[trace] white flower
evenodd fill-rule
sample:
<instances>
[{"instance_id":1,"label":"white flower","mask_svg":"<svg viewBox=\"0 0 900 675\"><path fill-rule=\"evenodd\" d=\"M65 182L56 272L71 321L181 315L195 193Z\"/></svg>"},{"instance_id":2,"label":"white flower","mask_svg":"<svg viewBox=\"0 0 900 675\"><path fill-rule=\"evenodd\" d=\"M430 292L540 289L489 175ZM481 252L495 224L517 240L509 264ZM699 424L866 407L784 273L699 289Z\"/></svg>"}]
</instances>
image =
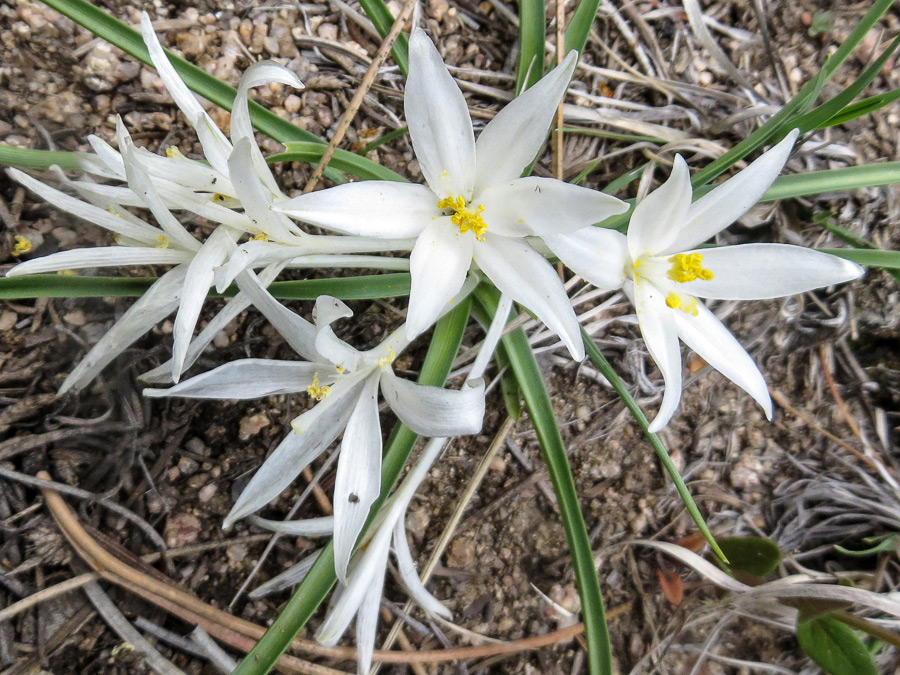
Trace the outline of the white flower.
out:
<instances>
[{"instance_id":1,"label":"white flower","mask_svg":"<svg viewBox=\"0 0 900 675\"><path fill-rule=\"evenodd\" d=\"M549 178L519 178L541 149L554 113L575 68L578 55L573 51L556 69L498 113L475 141L466 102L425 32L416 29L410 41L410 70L405 96L405 110L413 146L428 186L380 181L352 183L296 197L274 207L301 220L343 233L381 237L417 237L411 258L412 285L406 330L412 338L429 328L460 288L473 260L502 292L531 310L562 339L575 359L582 359L584 352L578 324L559 277L550 264L525 241L525 236L574 231L626 210L624 203L610 196Z\"/></svg>"},{"instance_id":2,"label":"white flower","mask_svg":"<svg viewBox=\"0 0 900 675\"><path fill-rule=\"evenodd\" d=\"M755 363L730 332L698 298L740 300L777 298L849 281L863 275L863 269L850 261L802 247L780 244L750 244L696 249L744 214L763 196L783 168L799 132L795 130L744 170L692 203L690 175L685 161L677 155L670 178L636 206L626 235L593 227L570 235L543 237L546 244L574 271L602 289L623 287L635 305L642 336L666 383L662 405L649 429L656 432L667 424L679 404L682 386L682 367L679 338L712 366L752 396L772 419L772 405L764 378Z\"/></svg>"},{"instance_id":3,"label":"white flower","mask_svg":"<svg viewBox=\"0 0 900 675\"><path fill-rule=\"evenodd\" d=\"M345 581L348 561L373 502L379 497L382 439L378 407L378 389L397 416L416 433L432 437L478 433L484 416L484 386L481 380L456 391L421 385L398 378L390 367L394 360L410 343L402 331L396 331L379 346L362 353L336 337L330 325L336 320L353 315L343 302L329 296L318 297L315 310L315 327L282 306L258 283L241 285L242 290L307 362L247 359L229 363L165 390L147 389L144 394L153 397L174 396L192 398L237 399L305 392L320 402L291 422L293 430L266 460L240 496L225 521L225 527L263 507L291 483L295 477L343 432L343 437L336 475L334 506L336 573Z\"/></svg>"}]
</instances>

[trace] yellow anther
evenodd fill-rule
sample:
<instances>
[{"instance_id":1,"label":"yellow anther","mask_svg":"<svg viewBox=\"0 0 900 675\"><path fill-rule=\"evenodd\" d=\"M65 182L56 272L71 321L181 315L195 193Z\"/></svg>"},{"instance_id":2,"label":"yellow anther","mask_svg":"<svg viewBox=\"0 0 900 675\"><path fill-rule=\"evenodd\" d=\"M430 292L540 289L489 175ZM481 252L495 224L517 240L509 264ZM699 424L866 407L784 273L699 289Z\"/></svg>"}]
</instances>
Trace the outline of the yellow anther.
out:
<instances>
[{"instance_id":1,"label":"yellow anther","mask_svg":"<svg viewBox=\"0 0 900 675\"><path fill-rule=\"evenodd\" d=\"M169 248L170 243L167 237L163 235L159 235L157 238L157 243L154 247L160 249L165 249Z\"/></svg>"},{"instance_id":2,"label":"yellow anther","mask_svg":"<svg viewBox=\"0 0 900 675\"><path fill-rule=\"evenodd\" d=\"M666 298L666 305L671 308L680 310L685 313L692 316L697 316L699 313L697 299L692 296L687 296L686 299L673 292L669 292Z\"/></svg>"},{"instance_id":3,"label":"yellow anther","mask_svg":"<svg viewBox=\"0 0 900 675\"><path fill-rule=\"evenodd\" d=\"M122 217L121 213L116 210L112 205L109 205L104 209L111 214L121 218Z\"/></svg>"},{"instance_id":4,"label":"yellow anther","mask_svg":"<svg viewBox=\"0 0 900 675\"><path fill-rule=\"evenodd\" d=\"M340 374L344 373L346 369L342 366L338 365L335 365L335 367L336 371Z\"/></svg>"},{"instance_id":5,"label":"yellow anther","mask_svg":"<svg viewBox=\"0 0 900 675\"><path fill-rule=\"evenodd\" d=\"M379 367L383 368L391 364L395 360L396 356L395 352L391 347L387 347L387 349L389 356L379 359L378 363Z\"/></svg>"},{"instance_id":6,"label":"yellow anther","mask_svg":"<svg viewBox=\"0 0 900 675\"><path fill-rule=\"evenodd\" d=\"M681 283L693 281L698 279L706 281L713 279L714 275L712 271L702 267L702 263L704 259L702 255L698 253L692 253L690 254L677 254L668 259L672 266L668 273L668 277L672 280Z\"/></svg>"},{"instance_id":7,"label":"yellow anther","mask_svg":"<svg viewBox=\"0 0 900 675\"><path fill-rule=\"evenodd\" d=\"M268 236L266 233L262 232L261 233L250 238L251 241L261 241L268 242L269 240Z\"/></svg>"},{"instance_id":8,"label":"yellow anther","mask_svg":"<svg viewBox=\"0 0 900 675\"><path fill-rule=\"evenodd\" d=\"M213 200L218 202L222 202L226 201L226 196L220 193L215 193L213 196Z\"/></svg>"},{"instance_id":9,"label":"yellow anther","mask_svg":"<svg viewBox=\"0 0 900 675\"><path fill-rule=\"evenodd\" d=\"M313 382L307 389L307 394L319 402L330 395L331 391L331 387L327 385L319 385L319 379L318 374L315 374Z\"/></svg>"},{"instance_id":10,"label":"yellow anther","mask_svg":"<svg viewBox=\"0 0 900 675\"><path fill-rule=\"evenodd\" d=\"M484 209L484 205L478 205L474 211L467 206L465 199L461 196L447 197L438 201L438 208L442 210L450 210L455 211L451 217L451 222L458 227L461 234L471 230L475 235L478 241L484 241L484 236L487 231L488 227L482 216Z\"/></svg>"},{"instance_id":11,"label":"yellow anther","mask_svg":"<svg viewBox=\"0 0 900 675\"><path fill-rule=\"evenodd\" d=\"M67 276L75 276L77 275L75 271L73 270L58 270L56 275Z\"/></svg>"},{"instance_id":12,"label":"yellow anther","mask_svg":"<svg viewBox=\"0 0 900 675\"><path fill-rule=\"evenodd\" d=\"M680 308L682 304L682 300L680 296L673 292L670 292L666 298L666 302L667 306L671 308L676 309Z\"/></svg>"},{"instance_id":13,"label":"yellow anther","mask_svg":"<svg viewBox=\"0 0 900 675\"><path fill-rule=\"evenodd\" d=\"M14 239L15 243L11 253L14 256L20 256L32 251L32 242L27 238L17 234Z\"/></svg>"},{"instance_id":14,"label":"yellow anther","mask_svg":"<svg viewBox=\"0 0 900 675\"><path fill-rule=\"evenodd\" d=\"M177 146L168 146L165 151L167 157L171 159L174 158L183 159L184 157L180 150Z\"/></svg>"}]
</instances>

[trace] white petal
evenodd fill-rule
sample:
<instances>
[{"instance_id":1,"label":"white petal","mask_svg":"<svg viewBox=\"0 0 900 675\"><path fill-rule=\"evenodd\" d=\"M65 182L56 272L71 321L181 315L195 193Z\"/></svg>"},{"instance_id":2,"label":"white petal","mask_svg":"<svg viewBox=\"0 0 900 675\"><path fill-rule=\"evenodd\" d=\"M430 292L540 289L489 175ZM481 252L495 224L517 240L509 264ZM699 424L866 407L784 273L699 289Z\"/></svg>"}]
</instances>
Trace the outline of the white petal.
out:
<instances>
[{"instance_id":1,"label":"white petal","mask_svg":"<svg viewBox=\"0 0 900 675\"><path fill-rule=\"evenodd\" d=\"M145 11L141 13L141 33L155 68L175 103L194 127L207 158L212 166L221 173L227 174L227 158L231 151L231 145L225 136L212 121L177 73L165 53L153 29L149 16Z\"/></svg>"},{"instance_id":2,"label":"white petal","mask_svg":"<svg viewBox=\"0 0 900 675\"><path fill-rule=\"evenodd\" d=\"M330 296L324 295L317 298L313 314L316 327L315 346L316 350L325 360L351 372L357 371L360 363L360 353L335 335L330 325L339 319L352 317L353 313L345 303Z\"/></svg>"},{"instance_id":3,"label":"white petal","mask_svg":"<svg viewBox=\"0 0 900 675\"><path fill-rule=\"evenodd\" d=\"M630 220L627 233L628 247L633 261L637 261L642 255L653 254L670 246L675 240L685 220L692 197L692 190L689 171L686 163L680 155L676 155L670 178L636 205Z\"/></svg>"},{"instance_id":4,"label":"white petal","mask_svg":"<svg viewBox=\"0 0 900 675\"><path fill-rule=\"evenodd\" d=\"M264 506L284 490L305 467L319 456L341 433L354 409L360 388L358 382L347 387L337 383L332 389L331 395L319 402L315 407L301 415L291 423L294 428L264 462L239 497L224 522L223 527L227 528L236 521L253 513ZM297 432L298 427L303 433Z\"/></svg>"},{"instance_id":5,"label":"white petal","mask_svg":"<svg viewBox=\"0 0 900 675\"><path fill-rule=\"evenodd\" d=\"M432 386L425 386L397 377L390 368L385 368L381 380L382 391L385 399L401 421L417 433L429 437L437 437L475 434L481 431L485 409L483 381L479 379L474 386L464 384L462 390L453 390Z\"/></svg>"},{"instance_id":6,"label":"white petal","mask_svg":"<svg viewBox=\"0 0 900 675\"><path fill-rule=\"evenodd\" d=\"M324 364L264 359L243 359L225 364L205 373L196 376L167 389L144 389L144 395L151 398L170 397L229 400L246 400L265 396L303 392L318 378L324 386L334 381L333 372L323 368Z\"/></svg>"},{"instance_id":7,"label":"white petal","mask_svg":"<svg viewBox=\"0 0 900 675\"><path fill-rule=\"evenodd\" d=\"M475 183L479 190L518 178L535 158L545 142L555 113L570 81L578 60L577 52L571 51L560 65L555 68L532 87L515 98L491 120L479 136L476 145L477 168Z\"/></svg>"},{"instance_id":8,"label":"white petal","mask_svg":"<svg viewBox=\"0 0 900 675\"><path fill-rule=\"evenodd\" d=\"M275 181L255 140L249 112L248 95L249 89L271 82L281 83L302 90L303 85L298 76L288 69L272 61L263 61L252 64L241 77L232 108L230 130L232 142L237 146L245 138L249 147L248 161L256 175L272 195L283 195Z\"/></svg>"},{"instance_id":9,"label":"white petal","mask_svg":"<svg viewBox=\"0 0 900 675\"><path fill-rule=\"evenodd\" d=\"M251 599L255 599L262 598L290 587L302 582L314 565L321 553L321 550L316 550L288 569L251 591L248 595Z\"/></svg>"},{"instance_id":10,"label":"white petal","mask_svg":"<svg viewBox=\"0 0 900 675\"><path fill-rule=\"evenodd\" d=\"M263 234L281 242L295 242L303 233L284 214L271 210L272 195L259 179L258 174L254 169L251 152L254 147L250 139L243 138L236 142L234 149L228 161L230 175L236 194L252 224L254 234Z\"/></svg>"},{"instance_id":11,"label":"white petal","mask_svg":"<svg viewBox=\"0 0 900 675\"><path fill-rule=\"evenodd\" d=\"M671 310L666 304L662 293L648 281L639 281L633 286L634 302L641 332L649 352L663 376L665 389L662 402L657 415L650 425L650 431L656 432L663 428L671 418L679 405L682 388L682 363L677 330L673 314L678 310Z\"/></svg>"},{"instance_id":12,"label":"white petal","mask_svg":"<svg viewBox=\"0 0 900 675\"><path fill-rule=\"evenodd\" d=\"M413 184L385 181L363 181L338 186L302 195L277 204L273 208L305 222L338 232L383 238L408 237L416 236L428 224L440 215L435 195L426 186Z\"/></svg>"},{"instance_id":13,"label":"white petal","mask_svg":"<svg viewBox=\"0 0 900 675\"><path fill-rule=\"evenodd\" d=\"M334 501L334 514L335 520L334 543L335 573L342 583L347 584L347 567L358 537L368 517L370 508L380 493L382 448L382 440L377 401L379 377L377 373L368 377L344 432L335 480Z\"/></svg>"},{"instance_id":14,"label":"white petal","mask_svg":"<svg viewBox=\"0 0 900 675\"><path fill-rule=\"evenodd\" d=\"M773 298L797 294L818 288L846 282L860 277L865 271L854 263L835 256L804 247L781 244L769 244L761 243L702 249L687 253L698 253L703 256L702 266L714 273L714 277L708 281L698 280L679 285L688 293L707 298L744 300Z\"/></svg>"},{"instance_id":15,"label":"white petal","mask_svg":"<svg viewBox=\"0 0 900 675\"><path fill-rule=\"evenodd\" d=\"M733 177L716 187L691 205L677 233L677 237L665 247L656 249L661 254L673 253L693 248L706 241L738 219L757 202L777 178L789 156L799 132L796 128L779 143Z\"/></svg>"},{"instance_id":16,"label":"white petal","mask_svg":"<svg viewBox=\"0 0 900 675\"><path fill-rule=\"evenodd\" d=\"M476 243L474 235L470 232L463 234L445 216L426 227L418 237L410 258L411 288L406 327L407 334L411 340L429 328L447 308L448 304L461 289L472 262L473 248Z\"/></svg>"},{"instance_id":17,"label":"white petal","mask_svg":"<svg viewBox=\"0 0 900 675\"><path fill-rule=\"evenodd\" d=\"M298 255L298 250L304 250L292 246L260 240L251 240L237 247L235 251L231 253L226 264L217 268L214 273L215 285L218 292L224 292L237 276L246 270L265 265L284 262L292 259Z\"/></svg>"},{"instance_id":18,"label":"white petal","mask_svg":"<svg viewBox=\"0 0 900 675\"><path fill-rule=\"evenodd\" d=\"M357 668L358 675L365 675L370 671L376 637L380 606L383 592L384 574L377 575L366 592L357 614L356 624Z\"/></svg>"},{"instance_id":19,"label":"white petal","mask_svg":"<svg viewBox=\"0 0 900 675\"><path fill-rule=\"evenodd\" d=\"M421 29L415 29L409 42L409 71L404 100L405 114L415 154L423 174L431 189L441 198L461 196L467 201L472 198L475 175L475 143L471 120L465 98L446 68L435 46Z\"/></svg>"},{"instance_id":20,"label":"white petal","mask_svg":"<svg viewBox=\"0 0 900 675\"><path fill-rule=\"evenodd\" d=\"M305 537L331 535L334 528L334 518L330 516L309 519L288 521L272 520L251 516L250 521L253 525L279 533Z\"/></svg>"},{"instance_id":21,"label":"white petal","mask_svg":"<svg viewBox=\"0 0 900 675\"><path fill-rule=\"evenodd\" d=\"M48 186L18 170L10 168L6 171L15 180L54 206L66 212L88 221L115 233L152 246L157 244L161 231L145 223L139 226L115 214L82 201Z\"/></svg>"},{"instance_id":22,"label":"white petal","mask_svg":"<svg viewBox=\"0 0 900 675\"><path fill-rule=\"evenodd\" d=\"M108 364L157 323L173 312L179 303L181 291L186 272L186 266L180 265L162 276L134 303L88 353L64 381L59 391L60 395L71 389L77 391L84 387Z\"/></svg>"},{"instance_id":23,"label":"white petal","mask_svg":"<svg viewBox=\"0 0 900 675\"><path fill-rule=\"evenodd\" d=\"M398 564L399 574L411 597L425 610L449 620L452 619L452 613L426 589L417 572L409 547L403 518L399 518L394 527L394 549Z\"/></svg>"},{"instance_id":24,"label":"white petal","mask_svg":"<svg viewBox=\"0 0 900 675\"><path fill-rule=\"evenodd\" d=\"M225 306L206 325L191 343L188 349L182 371L188 370L219 333L233 320L251 304L250 297L242 291L227 301ZM172 360L166 362L146 373L140 375L138 379L147 384L165 384L171 382ZM260 277L267 285L276 277L280 270L280 266L274 265L261 272Z\"/></svg>"},{"instance_id":25,"label":"white petal","mask_svg":"<svg viewBox=\"0 0 900 675\"><path fill-rule=\"evenodd\" d=\"M134 148L140 161L154 178L183 186L195 191L233 195L234 191L229 178L206 164L200 161L179 156L168 157L154 154L141 147Z\"/></svg>"},{"instance_id":26,"label":"white petal","mask_svg":"<svg viewBox=\"0 0 900 675\"><path fill-rule=\"evenodd\" d=\"M524 240L489 235L485 241L475 246L475 259L478 265L503 294L507 294L534 313L547 327L561 338L573 359L580 361L584 358L584 348L579 325L561 280L552 266Z\"/></svg>"},{"instance_id":27,"label":"white petal","mask_svg":"<svg viewBox=\"0 0 900 675\"><path fill-rule=\"evenodd\" d=\"M73 269L139 265L174 265L189 261L193 257L188 252L174 249L160 249L144 247L134 247L112 246L70 250L53 254L21 263L8 271L5 275L10 277L31 274L47 273Z\"/></svg>"},{"instance_id":28,"label":"white petal","mask_svg":"<svg viewBox=\"0 0 900 675\"><path fill-rule=\"evenodd\" d=\"M618 231L596 227L587 227L570 234L560 235L544 235L542 239L555 255L571 270L598 288L606 290L620 289L625 280L625 268L631 263L626 237Z\"/></svg>"},{"instance_id":29,"label":"white petal","mask_svg":"<svg viewBox=\"0 0 900 675\"><path fill-rule=\"evenodd\" d=\"M697 307L698 313L695 317L682 312L673 312L678 333L683 341L709 364L752 396L763 408L768 419L772 418L773 408L764 377L750 356L731 333L705 305L698 303Z\"/></svg>"},{"instance_id":30,"label":"white petal","mask_svg":"<svg viewBox=\"0 0 900 675\"><path fill-rule=\"evenodd\" d=\"M107 171L97 170L93 163L86 168L82 163L82 169L89 173L109 178L115 178L121 180L125 179L124 161L120 153L114 149L111 145L101 138L94 135L89 135L87 139L92 148L101 162L106 167Z\"/></svg>"},{"instance_id":31,"label":"white petal","mask_svg":"<svg viewBox=\"0 0 900 675\"><path fill-rule=\"evenodd\" d=\"M475 201L485 207L483 216L490 232L504 236L557 235L571 233L602 221L611 216L628 211L628 205L612 196L551 178L528 177L497 185L483 192Z\"/></svg>"},{"instance_id":32,"label":"white petal","mask_svg":"<svg viewBox=\"0 0 900 675\"><path fill-rule=\"evenodd\" d=\"M184 227L169 210L159 196L147 171L142 165L135 152L129 136L126 144L122 150L129 187L137 194L151 211L168 238L171 244L188 251L198 251L201 245Z\"/></svg>"},{"instance_id":33,"label":"white petal","mask_svg":"<svg viewBox=\"0 0 900 675\"><path fill-rule=\"evenodd\" d=\"M189 264L182 294L181 303L174 323L173 368L173 381L178 382L183 368L189 344L202 307L214 279L213 269L224 261L228 252L234 247L234 233L227 228L219 227L209 237Z\"/></svg>"}]
</instances>

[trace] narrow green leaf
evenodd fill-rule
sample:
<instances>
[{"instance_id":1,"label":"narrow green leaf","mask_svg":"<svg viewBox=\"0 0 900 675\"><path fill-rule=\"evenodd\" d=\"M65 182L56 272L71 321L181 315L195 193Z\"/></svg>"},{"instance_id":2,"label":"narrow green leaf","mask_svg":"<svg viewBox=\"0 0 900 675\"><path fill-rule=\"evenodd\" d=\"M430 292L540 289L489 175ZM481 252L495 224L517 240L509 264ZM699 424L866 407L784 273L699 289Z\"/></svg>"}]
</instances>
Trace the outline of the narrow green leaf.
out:
<instances>
[{"instance_id":1,"label":"narrow green leaf","mask_svg":"<svg viewBox=\"0 0 900 675\"><path fill-rule=\"evenodd\" d=\"M79 170L80 166L78 161L77 154L72 152L52 151L19 148L4 144L0 144L0 165L17 167L27 169L46 170L55 164L64 170Z\"/></svg>"},{"instance_id":2,"label":"narrow green leaf","mask_svg":"<svg viewBox=\"0 0 900 675\"><path fill-rule=\"evenodd\" d=\"M582 331L586 352L592 363L611 384L649 440L660 461L672 480L687 510L715 554L723 563L728 564L728 558L719 546L705 522L677 468L657 435L649 431L649 422L640 407L630 393L624 383L589 335Z\"/></svg>"},{"instance_id":3,"label":"narrow green leaf","mask_svg":"<svg viewBox=\"0 0 900 675\"><path fill-rule=\"evenodd\" d=\"M139 297L158 279L149 277L87 277L64 275L31 275L15 277L0 278L0 299L8 300L47 297L51 298L96 297ZM376 299L409 295L410 279L409 273L390 273L378 275L276 282L268 287L273 296L280 299L311 300L325 294L345 300ZM208 297L233 297L239 290L233 285L223 293L210 292Z\"/></svg>"},{"instance_id":4,"label":"narrow green leaf","mask_svg":"<svg viewBox=\"0 0 900 675\"><path fill-rule=\"evenodd\" d=\"M900 251L893 251L865 249L822 249L817 249L817 250L844 258L860 265L896 270L900 268Z\"/></svg>"},{"instance_id":5,"label":"narrow green leaf","mask_svg":"<svg viewBox=\"0 0 900 675\"><path fill-rule=\"evenodd\" d=\"M266 633L235 669L232 675L263 675L271 670L279 657L317 609L335 583L333 544L329 542L303 582L297 587L287 605ZM447 379L468 321L471 301L467 298L438 322L418 379L421 384L442 386ZM371 510L370 519L377 513L403 469L419 435L401 423L397 423L386 443L382 471L381 495Z\"/></svg>"},{"instance_id":6,"label":"narrow green leaf","mask_svg":"<svg viewBox=\"0 0 900 675\"><path fill-rule=\"evenodd\" d=\"M583 52L599 6L599 0L579 0L578 4L565 33L565 51L568 52L574 49L580 53Z\"/></svg>"},{"instance_id":7,"label":"narrow green leaf","mask_svg":"<svg viewBox=\"0 0 900 675\"><path fill-rule=\"evenodd\" d=\"M900 183L900 162L892 161L835 169L779 176L762 198L762 203L783 199L870 187L882 186Z\"/></svg>"},{"instance_id":8,"label":"narrow green leaf","mask_svg":"<svg viewBox=\"0 0 900 675\"><path fill-rule=\"evenodd\" d=\"M519 0L519 59L516 77L516 86L515 90L517 95L532 86L543 77L544 55L544 45L546 38L545 5L543 0Z\"/></svg>"},{"instance_id":9,"label":"narrow green leaf","mask_svg":"<svg viewBox=\"0 0 900 675\"><path fill-rule=\"evenodd\" d=\"M368 179L406 182L405 178L385 167L377 164L355 153L337 149L332 157L330 165L337 169L350 173L364 180ZM285 162L308 162L315 163L320 159L326 150L326 146L319 143L305 142L287 142L285 153L280 153L267 157L267 162L271 164Z\"/></svg>"},{"instance_id":10,"label":"narrow green leaf","mask_svg":"<svg viewBox=\"0 0 900 675\"><path fill-rule=\"evenodd\" d=\"M588 668L591 675L610 675L612 671L611 650L602 597L592 552L565 447L554 414L552 405L530 346L524 332L519 329L501 338L512 368L520 387L550 475L568 542L578 590L581 599L588 650ZM475 291L476 299L491 317L496 311L500 293L483 283Z\"/></svg>"},{"instance_id":11,"label":"narrow green leaf","mask_svg":"<svg viewBox=\"0 0 900 675\"><path fill-rule=\"evenodd\" d=\"M409 132L408 126L403 126L385 134L356 151L356 154L363 156L383 145L408 134Z\"/></svg>"},{"instance_id":12,"label":"narrow green leaf","mask_svg":"<svg viewBox=\"0 0 900 675\"><path fill-rule=\"evenodd\" d=\"M847 556L862 558L875 556L881 553L885 553L892 554L897 552L900 544L900 533L890 533L885 535L864 538L863 542L870 545L870 548L862 550L851 550L839 545L834 546L835 550Z\"/></svg>"},{"instance_id":13,"label":"narrow green leaf","mask_svg":"<svg viewBox=\"0 0 900 675\"><path fill-rule=\"evenodd\" d=\"M819 665L828 675L878 675L878 670L872 656L861 641L851 629L843 623L827 615L822 615L806 620L799 614L796 631L798 641L803 651Z\"/></svg>"},{"instance_id":14,"label":"narrow green leaf","mask_svg":"<svg viewBox=\"0 0 900 675\"><path fill-rule=\"evenodd\" d=\"M845 228L839 226L830 221L830 217L827 216L822 218L813 218L825 229L835 234L843 240L856 248L865 249L879 249L875 244ZM886 270L895 280L900 286L900 269L895 269L887 268Z\"/></svg>"},{"instance_id":15,"label":"narrow green leaf","mask_svg":"<svg viewBox=\"0 0 900 675\"><path fill-rule=\"evenodd\" d=\"M360 5L383 39L388 34L396 19L382 0L360 0ZM400 32L392 47L392 55L395 62L404 76L408 75L408 40L404 34Z\"/></svg>"},{"instance_id":16,"label":"narrow green leaf","mask_svg":"<svg viewBox=\"0 0 900 675\"><path fill-rule=\"evenodd\" d=\"M758 537L726 537L718 540L718 544L727 557L729 562L728 567L761 578L770 574L776 570L781 560L782 554L778 546L770 540Z\"/></svg>"},{"instance_id":17,"label":"narrow green leaf","mask_svg":"<svg viewBox=\"0 0 900 675\"><path fill-rule=\"evenodd\" d=\"M817 128L821 129L845 123L853 120L882 108L900 99L900 89L895 89L891 91L869 97L848 105L843 109L825 122L820 124Z\"/></svg>"},{"instance_id":18,"label":"narrow green leaf","mask_svg":"<svg viewBox=\"0 0 900 675\"><path fill-rule=\"evenodd\" d=\"M666 141L657 137L639 135L606 131L602 130L574 127L563 127L562 130L566 135L583 135L639 143L643 142L664 145Z\"/></svg>"}]
</instances>

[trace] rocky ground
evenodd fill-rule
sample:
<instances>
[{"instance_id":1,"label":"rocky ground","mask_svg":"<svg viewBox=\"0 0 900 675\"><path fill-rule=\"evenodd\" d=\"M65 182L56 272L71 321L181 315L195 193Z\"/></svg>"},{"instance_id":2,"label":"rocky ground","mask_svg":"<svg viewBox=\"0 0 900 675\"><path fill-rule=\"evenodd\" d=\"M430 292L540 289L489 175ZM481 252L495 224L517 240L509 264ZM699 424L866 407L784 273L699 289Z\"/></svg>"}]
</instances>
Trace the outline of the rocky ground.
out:
<instances>
[{"instance_id":1,"label":"rocky ground","mask_svg":"<svg viewBox=\"0 0 900 675\"><path fill-rule=\"evenodd\" d=\"M251 601L246 592L314 550L315 541L282 537L263 558L268 539L244 523L225 533L219 524L249 477L307 402L280 397L253 402L146 401L135 376L167 359L173 325L167 321L109 367L96 383L78 395L56 396L62 377L132 301L125 299L47 299L0 302L0 608L55 586L86 570L64 541L29 477L46 470L53 479L129 509L140 524L91 500L69 499L83 524L136 557L168 546L176 553L157 569L207 602L263 626L274 619L288 594ZM771 424L748 397L692 355L682 410L662 436L716 535L758 535L773 538L786 553L785 573L805 569L854 573L860 586L888 592L899 582L896 555L860 561L835 554L831 544L863 549L862 537L891 531L891 523L847 502L838 507L851 525L833 528L826 516L840 488L864 490L874 503L895 503L888 481L871 468L879 461L896 472L900 389L898 285L886 272L871 271L860 282L799 297L715 307L761 366L776 396L776 416ZM569 101L571 125L617 133L666 134L670 147L569 133L565 137L565 174L568 179L599 161L583 183L596 188L653 157L667 165L678 150L696 167L733 145L809 80L869 6L768 2L762 18L749 0L728 0L704 6L706 25L724 53L719 58L694 34L680 4L603 2ZM728 606L689 570L631 543L636 539L684 540L696 531L644 437L601 377L554 350L539 357L565 437L604 589L617 667L621 673L813 672L789 630ZM410 623L404 633L417 650L476 644L474 633L515 641L570 625L580 608L554 497L527 415L512 426L454 530L446 524L507 415L495 391L482 435L454 442L412 504L407 522L414 554L423 564L443 535L449 542L435 569L433 589L465 631ZM91 132L112 141L116 115L121 115L136 140L155 151L175 144L187 156L199 155L199 144L152 71L40 3L17 0L0 5L0 141L19 147L84 151ZM271 110L321 138L329 138L378 46L358 8L333 2L208 2L147 4L163 44L232 85L251 62L272 57L298 73L308 88L261 87L254 97ZM140 673L149 669L109 627L80 589L54 596L0 624L0 661L5 673ZM515 63L515 5L429 0L421 16L466 92L476 120L487 118L510 96ZM819 223L826 219L890 249L898 249L898 194L894 186L760 207L722 237L726 242L775 241L820 246L841 246ZM106 235L51 208L5 177L0 178L0 273L15 264L14 235L28 238L36 255L107 242ZM897 107L812 137L787 166L790 173L898 158ZM591 321L599 343L646 410L656 410L662 387L623 299L614 298ZM571 638L534 651L420 669L414 672L584 673L583 644ZM351 126L342 147L356 149L403 125L401 74L387 66ZM290 358L286 344L256 313L244 312L221 333L197 370L248 354ZM405 301L350 303L362 320L348 338L361 348L398 323ZM124 615L184 635L191 627L119 588L104 584L101 588ZM860 72L876 47L898 34L898 15L889 14L835 80L844 85ZM415 180L422 180L406 137L369 152L369 157ZM204 659L151 637L161 653L185 672L216 672ZM274 169L285 191L301 190L312 169L289 163ZM144 3L108 0L100 6L134 26ZM302 480L264 511L283 518L307 483ZM322 498L309 500L300 514L322 516L334 477L325 472ZM683 578L684 600L666 599L660 579L663 572ZM900 75L887 67L869 92L895 89ZM397 364L399 373L416 373L424 348ZM399 609L406 596L389 583L386 607ZM482 334L473 323L463 344L474 345ZM549 151L535 171L552 176ZM264 153L278 152L279 144L260 137ZM227 129L228 114L211 108L215 121ZM353 664L333 658L327 665L350 672ZM636 183L616 194L634 197ZM755 670L757 661L782 670Z\"/></svg>"}]
</instances>

